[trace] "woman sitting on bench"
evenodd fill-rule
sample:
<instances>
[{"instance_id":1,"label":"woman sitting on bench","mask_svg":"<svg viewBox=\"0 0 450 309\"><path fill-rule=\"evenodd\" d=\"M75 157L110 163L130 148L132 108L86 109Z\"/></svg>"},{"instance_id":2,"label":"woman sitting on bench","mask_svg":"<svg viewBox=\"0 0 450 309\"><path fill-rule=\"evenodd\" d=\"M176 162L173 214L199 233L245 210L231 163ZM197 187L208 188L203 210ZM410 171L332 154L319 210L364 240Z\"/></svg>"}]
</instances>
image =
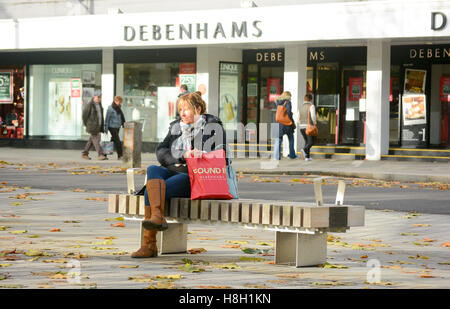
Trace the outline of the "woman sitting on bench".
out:
<instances>
[{"instance_id":1,"label":"woman sitting on bench","mask_svg":"<svg viewBox=\"0 0 450 309\"><path fill-rule=\"evenodd\" d=\"M200 156L202 151L208 152L223 148L226 152L226 136L220 119L210 114L206 114L206 104L198 93L189 93L179 98L177 107L180 117L171 123L166 137L158 146L156 150L157 159L161 166L152 165L147 168L147 178L145 196L145 211L143 224L144 232L141 248L132 254L132 258L144 258L157 256L156 233L167 229L168 225L164 217L164 208L165 200L174 197L190 197L190 181L185 158L191 156Z\"/></svg>"}]
</instances>

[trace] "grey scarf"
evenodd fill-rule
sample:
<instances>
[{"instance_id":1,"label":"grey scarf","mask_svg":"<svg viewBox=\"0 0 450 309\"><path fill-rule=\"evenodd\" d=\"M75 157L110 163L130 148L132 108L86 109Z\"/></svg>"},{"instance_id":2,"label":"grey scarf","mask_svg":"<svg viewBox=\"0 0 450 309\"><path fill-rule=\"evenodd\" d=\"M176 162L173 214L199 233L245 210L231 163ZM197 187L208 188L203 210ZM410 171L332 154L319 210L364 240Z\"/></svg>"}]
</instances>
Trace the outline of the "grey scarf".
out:
<instances>
[{"instance_id":1,"label":"grey scarf","mask_svg":"<svg viewBox=\"0 0 450 309\"><path fill-rule=\"evenodd\" d=\"M182 132L181 136L177 139L175 149L184 152L192 149L192 142L194 138L204 127L206 123L206 117L203 115L201 115L198 120L191 124L186 124L180 121L180 125L181 131Z\"/></svg>"}]
</instances>

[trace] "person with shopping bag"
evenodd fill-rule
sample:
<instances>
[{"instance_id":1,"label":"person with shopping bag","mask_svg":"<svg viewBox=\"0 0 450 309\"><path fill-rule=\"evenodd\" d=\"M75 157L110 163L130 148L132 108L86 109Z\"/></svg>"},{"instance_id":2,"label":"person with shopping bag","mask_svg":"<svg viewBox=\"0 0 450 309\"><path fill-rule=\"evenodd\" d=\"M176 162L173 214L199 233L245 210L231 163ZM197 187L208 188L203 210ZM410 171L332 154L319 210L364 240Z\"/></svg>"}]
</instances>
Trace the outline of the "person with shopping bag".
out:
<instances>
[{"instance_id":1,"label":"person with shopping bag","mask_svg":"<svg viewBox=\"0 0 450 309\"><path fill-rule=\"evenodd\" d=\"M106 133L110 132L111 136L111 140L117 153L118 159L120 161L123 155L123 150L119 135L120 128L124 126L125 118L121 108L121 106L123 99L120 95L116 95L111 105L108 107L105 119L105 128L104 132Z\"/></svg>"},{"instance_id":2,"label":"person with shopping bag","mask_svg":"<svg viewBox=\"0 0 450 309\"><path fill-rule=\"evenodd\" d=\"M156 153L157 160L161 165L152 165L147 168L147 181L145 187L145 211L143 224L144 230L140 249L132 254L133 258L157 257L156 236L157 231L162 231L168 228L164 215L165 200L174 197L191 197L191 187L190 178L186 162L186 158L200 158L206 153L216 150L223 150L226 157L227 151L226 136L220 119L214 115L206 114L206 105L201 96L195 93L190 93L179 97L177 104L180 117L170 123L169 130L163 141L157 146Z\"/></svg>"}]
</instances>

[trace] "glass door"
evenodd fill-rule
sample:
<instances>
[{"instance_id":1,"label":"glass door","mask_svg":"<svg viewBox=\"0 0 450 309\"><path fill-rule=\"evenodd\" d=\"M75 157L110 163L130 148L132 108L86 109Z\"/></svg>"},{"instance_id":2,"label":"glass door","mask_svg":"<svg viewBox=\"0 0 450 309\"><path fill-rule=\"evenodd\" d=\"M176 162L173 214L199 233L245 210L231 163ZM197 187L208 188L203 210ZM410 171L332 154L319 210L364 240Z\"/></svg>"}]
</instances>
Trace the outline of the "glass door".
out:
<instances>
[{"instance_id":1,"label":"glass door","mask_svg":"<svg viewBox=\"0 0 450 309\"><path fill-rule=\"evenodd\" d=\"M357 145L365 143L366 104L365 103L365 77L366 71L365 67L344 67L342 75L343 76L344 96L342 107L342 116L343 120L342 127L342 143L345 144Z\"/></svg>"},{"instance_id":2,"label":"glass door","mask_svg":"<svg viewBox=\"0 0 450 309\"><path fill-rule=\"evenodd\" d=\"M284 67L279 67L271 66L269 67L260 67L261 71L260 78L261 82L260 93L259 116L259 128L258 133L259 139L258 143L264 147L266 145L270 145L271 141L271 124L275 123L276 105L276 101L283 91L283 79Z\"/></svg>"},{"instance_id":3,"label":"glass door","mask_svg":"<svg viewBox=\"0 0 450 309\"><path fill-rule=\"evenodd\" d=\"M427 97L427 85L430 79L429 72L429 68L422 66L409 66L403 68L403 79L401 103L401 145L408 146L423 147L428 145L428 131L429 103Z\"/></svg>"},{"instance_id":4,"label":"glass door","mask_svg":"<svg viewBox=\"0 0 450 309\"><path fill-rule=\"evenodd\" d=\"M339 67L338 63L324 63L316 65L315 100L317 115L317 123L319 131L316 141L317 144L338 144L338 134L339 120L338 115L340 87L339 84Z\"/></svg>"}]
</instances>

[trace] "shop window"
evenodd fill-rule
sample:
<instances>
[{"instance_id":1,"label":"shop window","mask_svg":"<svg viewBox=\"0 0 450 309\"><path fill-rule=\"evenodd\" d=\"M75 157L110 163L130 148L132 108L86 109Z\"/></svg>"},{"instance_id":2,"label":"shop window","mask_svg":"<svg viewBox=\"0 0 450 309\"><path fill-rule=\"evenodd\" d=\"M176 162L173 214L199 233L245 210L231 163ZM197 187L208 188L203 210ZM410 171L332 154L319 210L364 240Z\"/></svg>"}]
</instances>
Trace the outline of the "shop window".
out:
<instances>
[{"instance_id":1,"label":"shop window","mask_svg":"<svg viewBox=\"0 0 450 309\"><path fill-rule=\"evenodd\" d=\"M242 85L242 64L238 63L221 62L220 65L219 90L219 117L222 121L226 130L237 130L239 123L243 123Z\"/></svg>"},{"instance_id":2,"label":"shop window","mask_svg":"<svg viewBox=\"0 0 450 309\"><path fill-rule=\"evenodd\" d=\"M389 97L390 105L390 112L389 117L390 121L389 126L389 140L390 144L395 145L399 145L400 141L399 129L400 123L399 118L400 112L400 106L399 102L400 94L400 65L391 65L390 82L390 93Z\"/></svg>"},{"instance_id":3,"label":"shop window","mask_svg":"<svg viewBox=\"0 0 450 309\"><path fill-rule=\"evenodd\" d=\"M323 63L316 66L316 102L317 118L319 130L319 135L317 138L317 143L320 144L335 143L336 130L337 126L337 119L336 110L338 109L340 92L339 85L339 67L337 63Z\"/></svg>"},{"instance_id":4,"label":"shop window","mask_svg":"<svg viewBox=\"0 0 450 309\"><path fill-rule=\"evenodd\" d=\"M25 95L24 72L24 67L2 66L0 69L0 138L23 138L24 134L24 101Z\"/></svg>"},{"instance_id":5,"label":"shop window","mask_svg":"<svg viewBox=\"0 0 450 309\"><path fill-rule=\"evenodd\" d=\"M101 64L79 64L75 65L30 65L29 136L44 136L50 139L66 139L72 140L83 139L87 139L88 135L82 122L82 106L92 99L94 90L101 87ZM107 106L103 101L103 108Z\"/></svg>"},{"instance_id":6,"label":"shop window","mask_svg":"<svg viewBox=\"0 0 450 309\"><path fill-rule=\"evenodd\" d=\"M179 88L182 83L188 86L188 91L192 92L196 90L196 63L143 63L139 64L131 63L119 63L116 68L117 74L116 93L124 97L124 101L122 107L126 121L136 121L141 122L143 126L142 139L145 142L159 142L165 138L170 122L176 119L176 103L180 92Z\"/></svg>"}]
</instances>

